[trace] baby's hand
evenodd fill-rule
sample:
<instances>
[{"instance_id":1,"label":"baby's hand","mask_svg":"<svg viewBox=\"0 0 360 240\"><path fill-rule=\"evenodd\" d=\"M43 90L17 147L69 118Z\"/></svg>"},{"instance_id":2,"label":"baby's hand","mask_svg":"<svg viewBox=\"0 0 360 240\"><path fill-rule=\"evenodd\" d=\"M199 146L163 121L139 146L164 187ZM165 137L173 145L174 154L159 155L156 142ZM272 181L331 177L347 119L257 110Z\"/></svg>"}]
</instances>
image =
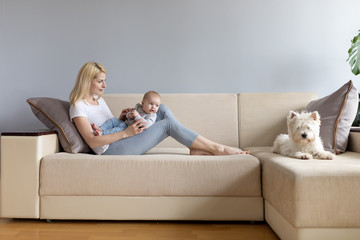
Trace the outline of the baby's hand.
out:
<instances>
[{"instance_id":1,"label":"baby's hand","mask_svg":"<svg viewBox=\"0 0 360 240\"><path fill-rule=\"evenodd\" d=\"M135 118L140 114L135 110L133 110L130 114L129 112L129 117L131 118Z\"/></svg>"},{"instance_id":2,"label":"baby's hand","mask_svg":"<svg viewBox=\"0 0 360 240\"><path fill-rule=\"evenodd\" d=\"M134 118L135 118L140 114L136 111L138 110L134 110L132 111L133 117Z\"/></svg>"}]
</instances>

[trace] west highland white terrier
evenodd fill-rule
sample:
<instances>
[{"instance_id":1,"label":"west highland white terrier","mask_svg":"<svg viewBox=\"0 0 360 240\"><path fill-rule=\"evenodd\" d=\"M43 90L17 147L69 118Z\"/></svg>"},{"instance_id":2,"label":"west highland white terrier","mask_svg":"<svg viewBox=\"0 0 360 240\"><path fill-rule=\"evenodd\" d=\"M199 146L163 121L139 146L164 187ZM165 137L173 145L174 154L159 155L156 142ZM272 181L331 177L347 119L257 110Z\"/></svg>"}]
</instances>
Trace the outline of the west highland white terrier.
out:
<instances>
[{"instance_id":1,"label":"west highland white terrier","mask_svg":"<svg viewBox=\"0 0 360 240\"><path fill-rule=\"evenodd\" d=\"M274 142L273 148L273 152L287 156L296 158L301 159L310 159L314 158L319 159L326 159L331 160L336 156L330 152L325 151L323 146L322 141L319 135L320 131L320 126L321 122L319 113L317 111L311 112L305 112L297 113L299 112L290 111L287 117L288 134L280 134Z\"/></svg>"}]
</instances>

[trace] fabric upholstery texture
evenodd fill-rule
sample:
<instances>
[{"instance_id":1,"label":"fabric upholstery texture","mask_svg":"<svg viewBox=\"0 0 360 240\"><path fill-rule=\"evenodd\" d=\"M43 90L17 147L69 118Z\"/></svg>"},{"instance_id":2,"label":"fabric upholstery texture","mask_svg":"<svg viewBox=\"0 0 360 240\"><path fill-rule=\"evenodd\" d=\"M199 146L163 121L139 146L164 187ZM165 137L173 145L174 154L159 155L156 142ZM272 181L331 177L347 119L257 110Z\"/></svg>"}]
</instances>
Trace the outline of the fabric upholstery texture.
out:
<instances>
[{"instance_id":1,"label":"fabric upholstery texture","mask_svg":"<svg viewBox=\"0 0 360 240\"><path fill-rule=\"evenodd\" d=\"M350 129L356 115L359 101L358 96L358 91L351 80L336 91L333 93L327 96L309 103L306 109L308 111L318 111L321 117L320 135L323 141L324 149L337 154L347 151L346 150Z\"/></svg>"},{"instance_id":2,"label":"fabric upholstery texture","mask_svg":"<svg viewBox=\"0 0 360 240\"><path fill-rule=\"evenodd\" d=\"M354 199L360 199L360 189L359 185L360 179L360 153L348 152L338 155L332 160L302 160L283 156L271 152L271 147L255 147L250 149L252 154L261 161L262 171L262 182L263 196L276 210L282 214L287 221L297 228L333 228L360 227L360 210L358 202Z\"/></svg>"},{"instance_id":3,"label":"fabric upholstery texture","mask_svg":"<svg viewBox=\"0 0 360 240\"><path fill-rule=\"evenodd\" d=\"M103 156L99 157L95 155L81 154L58 153L43 158L40 171L40 196L47 196L163 196L211 196L234 197L238 196L249 197L256 197L261 196L260 175L260 163L258 159L250 155L214 156L197 156L169 154L131 156Z\"/></svg>"},{"instance_id":4,"label":"fabric upholstery texture","mask_svg":"<svg viewBox=\"0 0 360 240\"><path fill-rule=\"evenodd\" d=\"M55 130L58 134L60 143L64 151L71 153L90 153L91 149L89 147L80 135L77 130L73 122L71 122L69 115L69 111L70 103L66 101L61 100L54 98L40 97L38 98L31 98L27 99L27 103L30 105L31 109L37 118L47 127L52 130Z\"/></svg>"},{"instance_id":5,"label":"fabric upholstery texture","mask_svg":"<svg viewBox=\"0 0 360 240\"><path fill-rule=\"evenodd\" d=\"M309 102L317 98L317 94L309 92L301 92L297 93L242 93L238 94L238 114L239 136L240 148L255 146L272 146L276 136L282 133L287 133L287 129L286 118L290 110L299 111L304 110Z\"/></svg>"}]
</instances>

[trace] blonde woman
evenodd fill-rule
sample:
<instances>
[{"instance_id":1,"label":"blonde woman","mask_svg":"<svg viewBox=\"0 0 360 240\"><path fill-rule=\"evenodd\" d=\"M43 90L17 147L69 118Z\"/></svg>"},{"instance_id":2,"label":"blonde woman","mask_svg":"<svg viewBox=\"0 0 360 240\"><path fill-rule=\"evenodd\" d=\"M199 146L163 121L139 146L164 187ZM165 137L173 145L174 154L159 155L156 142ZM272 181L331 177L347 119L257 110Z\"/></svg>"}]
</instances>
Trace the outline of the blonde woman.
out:
<instances>
[{"instance_id":1,"label":"blonde woman","mask_svg":"<svg viewBox=\"0 0 360 240\"><path fill-rule=\"evenodd\" d=\"M145 153L169 136L173 138L190 149L190 154L197 155L225 155L242 154L247 153L238 148L234 148L219 144L209 140L188 129L181 125L171 112L165 105L161 104L157 112L157 119L151 128L147 129L141 119L130 125L125 130L111 134L98 136L94 135L91 124L101 125L107 120L113 117L106 103L102 97L106 84L106 70L104 66L95 62L87 62L79 71L75 85L70 95L70 118L75 124L79 132L83 138L96 154L113 155L136 155ZM133 109L123 109L119 118L124 120L127 113Z\"/></svg>"}]
</instances>

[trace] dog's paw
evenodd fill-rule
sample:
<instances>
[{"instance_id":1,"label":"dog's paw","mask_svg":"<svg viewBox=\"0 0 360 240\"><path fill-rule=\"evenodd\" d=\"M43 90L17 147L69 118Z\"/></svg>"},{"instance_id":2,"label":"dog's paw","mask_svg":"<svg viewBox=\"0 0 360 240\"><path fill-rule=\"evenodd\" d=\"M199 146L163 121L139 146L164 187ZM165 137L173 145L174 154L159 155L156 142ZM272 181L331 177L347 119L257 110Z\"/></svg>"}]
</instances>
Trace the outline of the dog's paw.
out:
<instances>
[{"instance_id":1,"label":"dog's paw","mask_svg":"<svg viewBox=\"0 0 360 240\"><path fill-rule=\"evenodd\" d=\"M325 160L331 160L335 158L335 155L333 153L326 151L322 152L320 152L315 154L315 156L314 154L315 158Z\"/></svg>"},{"instance_id":2,"label":"dog's paw","mask_svg":"<svg viewBox=\"0 0 360 240\"><path fill-rule=\"evenodd\" d=\"M310 154L301 152L296 152L294 156L295 157L299 159L303 159L306 160L311 159L314 157Z\"/></svg>"}]
</instances>

